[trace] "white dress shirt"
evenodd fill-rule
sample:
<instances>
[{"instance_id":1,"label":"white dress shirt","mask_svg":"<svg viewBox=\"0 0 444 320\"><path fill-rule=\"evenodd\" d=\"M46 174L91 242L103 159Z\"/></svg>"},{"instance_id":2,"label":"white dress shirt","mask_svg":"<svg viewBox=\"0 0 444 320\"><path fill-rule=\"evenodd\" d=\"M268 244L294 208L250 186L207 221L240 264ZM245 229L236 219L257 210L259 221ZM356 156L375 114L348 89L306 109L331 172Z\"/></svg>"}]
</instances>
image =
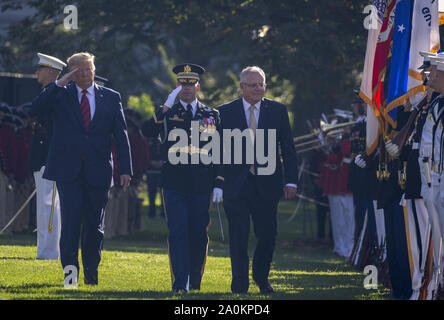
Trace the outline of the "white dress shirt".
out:
<instances>
[{"instance_id":1,"label":"white dress shirt","mask_svg":"<svg viewBox=\"0 0 444 320\"><path fill-rule=\"evenodd\" d=\"M194 118L196 113L197 107L197 97L195 100L191 102L192 103L187 103L181 100L179 100L182 105L185 109L186 111L187 109L187 105L190 104L192 106L192 110L193 118Z\"/></svg>"},{"instance_id":2,"label":"white dress shirt","mask_svg":"<svg viewBox=\"0 0 444 320\"><path fill-rule=\"evenodd\" d=\"M243 97L242 99L243 105L245 113L247 124L249 128L250 126L250 108L251 104L247 102ZM261 100L254 105L255 106L254 113L256 120L256 127L257 127L259 123L260 110ZM296 188L297 186L296 184L292 183L288 183L284 186L288 187L292 187Z\"/></svg>"},{"instance_id":3,"label":"white dress shirt","mask_svg":"<svg viewBox=\"0 0 444 320\"><path fill-rule=\"evenodd\" d=\"M252 105L243 98L242 99L243 105L245 112L246 119L248 127L250 127L250 106ZM254 105L255 106L254 113L256 120L256 127L257 127L259 120L260 108L261 100Z\"/></svg>"},{"instance_id":4,"label":"white dress shirt","mask_svg":"<svg viewBox=\"0 0 444 320\"><path fill-rule=\"evenodd\" d=\"M87 91L86 96L88 99L90 107L91 120L93 119L95 112L96 106L95 101L95 97L94 82L93 85L86 89ZM81 103L82 93L83 88L82 90L80 87L78 87L76 83L76 87L78 95L79 103Z\"/></svg>"},{"instance_id":5,"label":"white dress shirt","mask_svg":"<svg viewBox=\"0 0 444 320\"><path fill-rule=\"evenodd\" d=\"M87 91L86 95L89 101L90 109L91 120L93 119L95 112L95 105L96 107L95 101L95 97L94 82L87 90ZM81 103L82 93L82 89L75 84L77 90L79 102L79 104ZM55 82L56 86L63 87L59 85L57 80Z\"/></svg>"}]
</instances>

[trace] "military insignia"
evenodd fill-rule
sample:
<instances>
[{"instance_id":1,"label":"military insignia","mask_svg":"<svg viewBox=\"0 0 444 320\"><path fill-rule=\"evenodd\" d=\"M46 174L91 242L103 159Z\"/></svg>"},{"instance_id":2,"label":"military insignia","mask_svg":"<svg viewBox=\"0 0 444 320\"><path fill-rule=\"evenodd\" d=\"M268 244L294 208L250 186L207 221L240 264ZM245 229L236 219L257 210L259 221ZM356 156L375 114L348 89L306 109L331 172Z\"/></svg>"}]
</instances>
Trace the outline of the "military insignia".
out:
<instances>
[{"instance_id":1,"label":"military insignia","mask_svg":"<svg viewBox=\"0 0 444 320\"><path fill-rule=\"evenodd\" d=\"M215 119L211 116L208 118L203 118L199 120L199 128L200 132L205 132L210 133L210 134L214 132L216 127L215 124Z\"/></svg>"},{"instance_id":2,"label":"military insignia","mask_svg":"<svg viewBox=\"0 0 444 320\"><path fill-rule=\"evenodd\" d=\"M184 72L187 73L191 72L191 67L188 65L187 64L184 68Z\"/></svg>"}]
</instances>

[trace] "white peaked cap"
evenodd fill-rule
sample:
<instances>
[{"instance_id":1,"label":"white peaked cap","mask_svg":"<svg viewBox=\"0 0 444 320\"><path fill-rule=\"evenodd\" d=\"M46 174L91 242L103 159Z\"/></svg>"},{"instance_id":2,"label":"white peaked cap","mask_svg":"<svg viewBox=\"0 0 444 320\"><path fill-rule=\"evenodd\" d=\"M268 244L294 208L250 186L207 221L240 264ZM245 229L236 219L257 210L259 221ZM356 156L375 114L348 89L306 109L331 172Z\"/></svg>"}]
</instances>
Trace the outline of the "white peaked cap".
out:
<instances>
[{"instance_id":1,"label":"white peaked cap","mask_svg":"<svg viewBox=\"0 0 444 320\"><path fill-rule=\"evenodd\" d=\"M437 54L435 56L431 56L430 59L430 63L433 65L438 65L436 64L440 61L444 61L444 53L441 53Z\"/></svg>"},{"instance_id":2,"label":"white peaked cap","mask_svg":"<svg viewBox=\"0 0 444 320\"><path fill-rule=\"evenodd\" d=\"M424 61L430 61L431 57L433 57L437 55L436 53L433 53L425 51L420 51L419 53L424 59Z\"/></svg>"},{"instance_id":3,"label":"white peaked cap","mask_svg":"<svg viewBox=\"0 0 444 320\"><path fill-rule=\"evenodd\" d=\"M41 66L53 68L61 71L64 69L63 68L67 66L64 62L57 58L47 55L41 53L37 53L38 59L39 57L38 65L42 65Z\"/></svg>"}]
</instances>

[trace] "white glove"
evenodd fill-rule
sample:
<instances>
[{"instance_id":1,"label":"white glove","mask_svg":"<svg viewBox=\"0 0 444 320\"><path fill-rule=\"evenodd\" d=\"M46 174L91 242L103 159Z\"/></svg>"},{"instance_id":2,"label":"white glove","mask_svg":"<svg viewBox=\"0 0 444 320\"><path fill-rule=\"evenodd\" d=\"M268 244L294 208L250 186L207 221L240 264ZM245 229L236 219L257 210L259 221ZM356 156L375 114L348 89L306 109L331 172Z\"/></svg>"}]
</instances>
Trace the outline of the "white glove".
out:
<instances>
[{"instance_id":1,"label":"white glove","mask_svg":"<svg viewBox=\"0 0 444 320\"><path fill-rule=\"evenodd\" d=\"M171 92L168 97L166 101L163 105L169 108L171 108L173 106L177 96L182 89L182 86L180 85Z\"/></svg>"},{"instance_id":2,"label":"white glove","mask_svg":"<svg viewBox=\"0 0 444 320\"><path fill-rule=\"evenodd\" d=\"M399 155L399 150L398 146L392 143L390 139L389 141L386 142L385 145L386 150L392 158L397 158Z\"/></svg>"},{"instance_id":3,"label":"white glove","mask_svg":"<svg viewBox=\"0 0 444 320\"><path fill-rule=\"evenodd\" d=\"M223 194L223 190L220 188L215 187L213 190L213 197L212 201L216 203L219 203L221 201Z\"/></svg>"},{"instance_id":4,"label":"white glove","mask_svg":"<svg viewBox=\"0 0 444 320\"><path fill-rule=\"evenodd\" d=\"M363 159L362 159L361 155L358 155L356 156L354 161L357 166L361 168L365 168L367 165L365 160Z\"/></svg>"}]
</instances>

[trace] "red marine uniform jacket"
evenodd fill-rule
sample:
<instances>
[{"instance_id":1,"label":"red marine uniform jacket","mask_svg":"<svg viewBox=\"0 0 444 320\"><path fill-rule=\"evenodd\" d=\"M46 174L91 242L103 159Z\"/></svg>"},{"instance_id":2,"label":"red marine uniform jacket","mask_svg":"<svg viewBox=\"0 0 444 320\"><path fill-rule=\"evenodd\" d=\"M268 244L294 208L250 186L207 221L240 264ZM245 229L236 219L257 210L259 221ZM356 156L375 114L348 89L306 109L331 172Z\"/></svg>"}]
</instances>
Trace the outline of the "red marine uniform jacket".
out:
<instances>
[{"instance_id":1,"label":"red marine uniform jacket","mask_svg":"<svg viewBox=\"0 0 444 320\"><path fill-rule=\"evenodd\" d=\"M348 175L348 169L349 169L351 153L350 148L350 143L349 139L345 139L342 143L339 149L333 151L326 155L326 158L320 167L320 185L324 193L330 195L339 195L352 193L347 189Z\"/></svg>"}]
</instances>

